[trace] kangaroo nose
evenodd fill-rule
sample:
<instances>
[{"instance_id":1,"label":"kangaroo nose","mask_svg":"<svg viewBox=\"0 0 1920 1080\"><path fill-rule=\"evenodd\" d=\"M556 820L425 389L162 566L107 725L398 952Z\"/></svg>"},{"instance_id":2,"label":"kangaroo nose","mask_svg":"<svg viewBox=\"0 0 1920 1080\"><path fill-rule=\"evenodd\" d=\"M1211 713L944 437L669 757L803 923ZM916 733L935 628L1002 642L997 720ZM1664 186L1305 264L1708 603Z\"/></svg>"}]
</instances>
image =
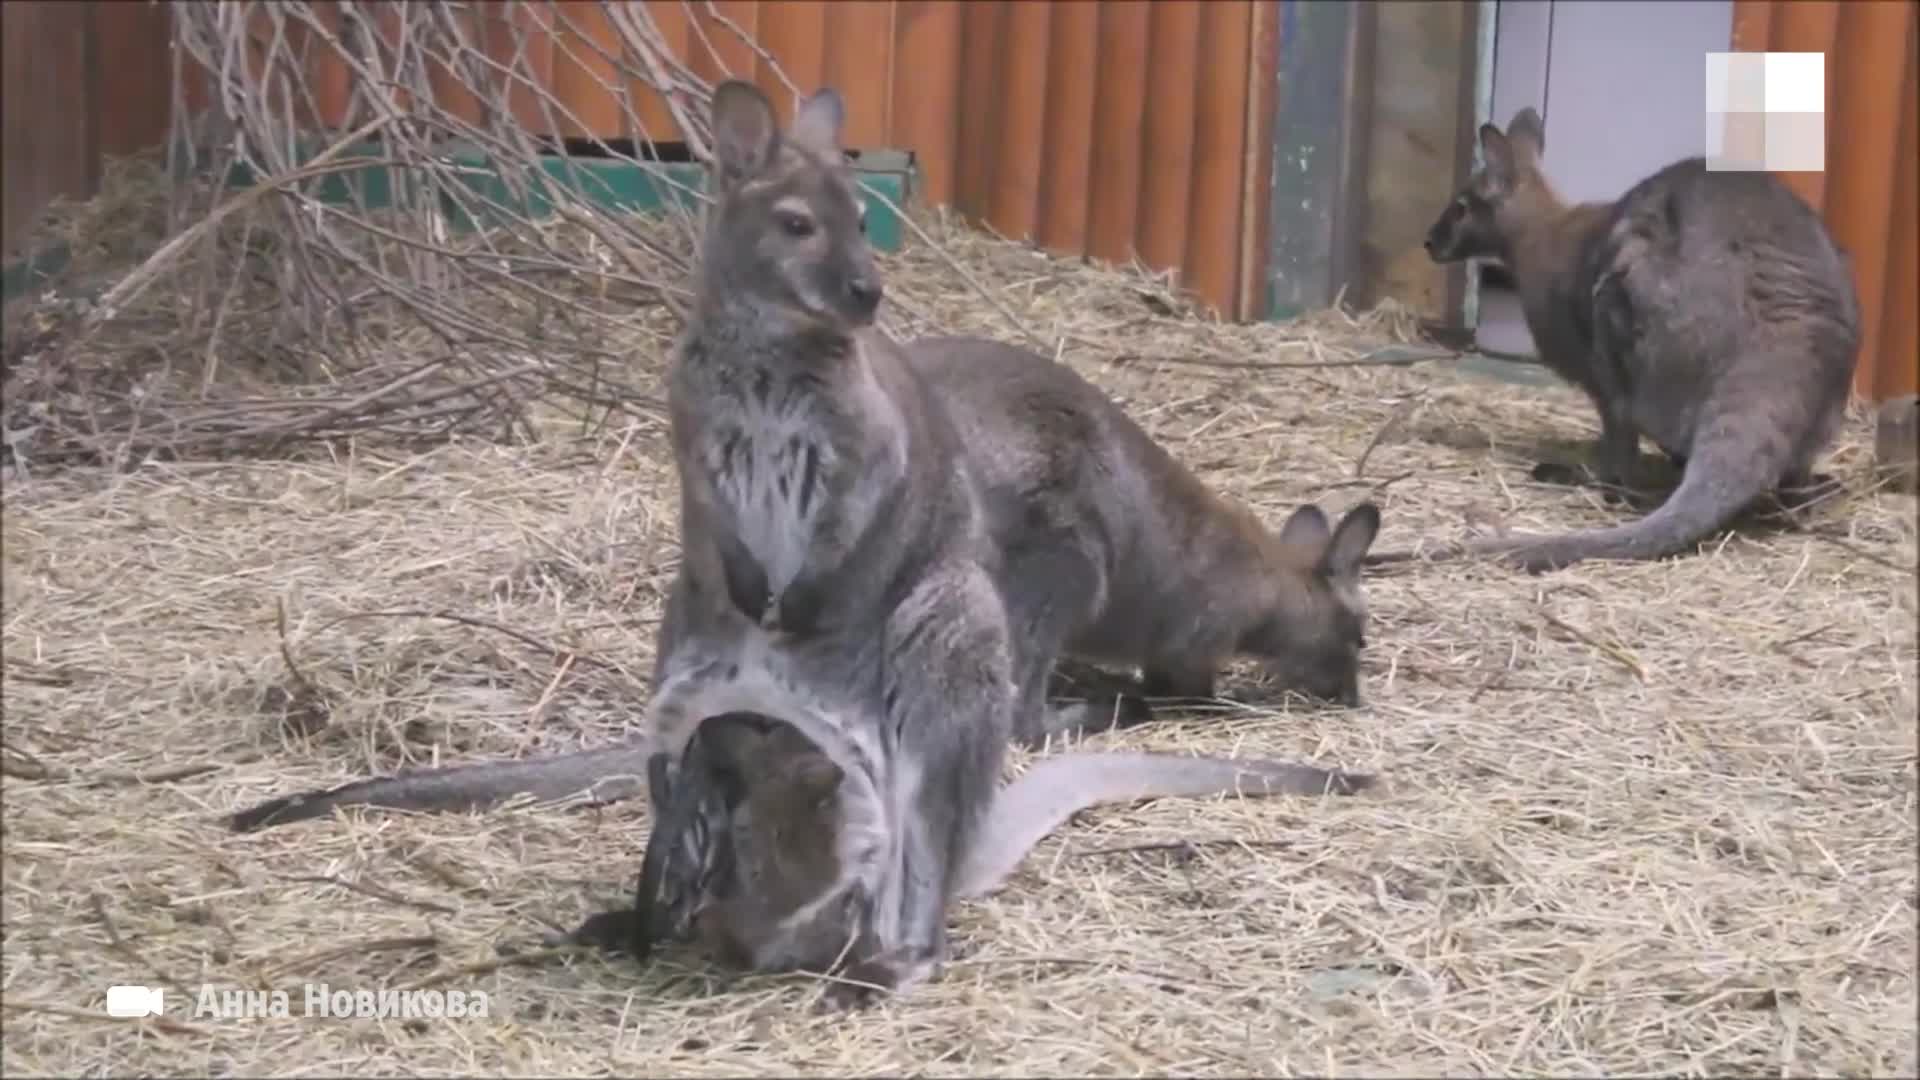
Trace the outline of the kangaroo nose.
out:
<instances>
[{"instance_id":1,"label":"kangaroo nose","mask_svg":"<svg viewBox=\"0 0 1920 1080\"><path fill-rule=\"evenodd\" d=\"M866 277L858 277L849 281L847 288L850 298L858 309L864 313L870 314L876 309L882 297L883 288L877 280Z\"/></svg>"}]
</instances>

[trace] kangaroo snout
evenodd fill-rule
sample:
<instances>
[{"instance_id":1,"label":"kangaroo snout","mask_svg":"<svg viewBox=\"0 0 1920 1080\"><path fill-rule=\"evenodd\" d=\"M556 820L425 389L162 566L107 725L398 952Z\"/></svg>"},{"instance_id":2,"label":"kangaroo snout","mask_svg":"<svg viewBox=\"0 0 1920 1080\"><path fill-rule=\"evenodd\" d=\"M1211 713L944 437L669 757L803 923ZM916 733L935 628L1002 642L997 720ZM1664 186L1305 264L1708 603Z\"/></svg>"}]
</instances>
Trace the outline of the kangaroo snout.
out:
<instances>
[{"instance_id":1,"label":"kangaroo snout","mask_svg":"<svg viewBox=\"0 0 1920 1080\"><path fill-rule=\"evenodd\" d=\"M872 319L883 296L884 288L877 278L861 275L849 279L846 287L849 312L864 321Z\"/></svg>"}]
</instances>

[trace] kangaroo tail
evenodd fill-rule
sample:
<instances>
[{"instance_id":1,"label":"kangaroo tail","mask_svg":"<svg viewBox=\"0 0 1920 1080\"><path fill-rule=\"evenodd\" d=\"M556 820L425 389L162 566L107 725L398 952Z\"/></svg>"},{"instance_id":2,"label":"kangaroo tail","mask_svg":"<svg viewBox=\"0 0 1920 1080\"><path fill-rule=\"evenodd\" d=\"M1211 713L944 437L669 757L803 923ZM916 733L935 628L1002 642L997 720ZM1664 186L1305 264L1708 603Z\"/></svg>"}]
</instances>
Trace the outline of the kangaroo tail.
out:
<instances>
[{"instance_id":1,"label":"kangaroo tail","mask_svg":"<svg viewBox=\"0 0 1920 1080\"><path fill-rule=\"evenodd\" d=\"M1778 482L1791 454L1791 442L1781 437L1757 441L1741 435L1732 424L1723 422L1695 439L1681 483L1659 507L1644 517L1618 526L1551 537L1520 535L1475 542L1466 547L1467 554L1496 554L1535 570L1556 569L1589 559L1645 560L1662 558L1685 551L1728 522Z\"/></svg>"},{"instance_id":2,"label":"kangaroo tail","mask_svg":"<svg viewBox=\"0 0 1920 1080\"><path fill-rule=\"evenodd\" d=\"M1304 765L1254 759L1241 760L1146 753L1071 753L1042 760L999 794L971 849L961 875L960 896L981 896L999 887L1039 841L1078 811L1095 805L1165 797L1200 797L1237 792L1250 797L1333 793L1352 794L1374 784L1373 775L1338 772Z\"/></svg>"},{"instance_id":3,"label":"kangaroo tail","mask_svg":"<svg viewBox=\"0 0 1920 1080\"><path fill-rule=\"evenodd\" d=\"M227 821L232 832L243 832L325 816L335 807L360 805L413 811L462 812L484 808L514 795L530 795L540 802L556 801L589 790L596 802L609 803L637 796L645 790L647 749L640 745L621 745L509 762L487 763L412 772L351 782L334 788L279 797L235 813Z\"/></svg>"},{"instance_id":4,"label":"kangaroo tail","mask_svg":"<svg viewBox=\"0 0 1920 1080\"><path fill-rule=\"evenodd\" d=\"M1748 505L1779 483L1796 446L1786 432L1770 432L1758 439L1750 428L1743 432L1736 417L1725 416L1703 429L1693 443L1681 483L1657 509L1641 518L1618 526L1559 535L1516 534L1443 546L1431 553L1385 552L1368 556L1364 565L1374 566L1408 561L1498 557L1537 571L1558 569L1589 559L1650 560L1681 553L1730 521Z\"/></svg>"}]
</instances>

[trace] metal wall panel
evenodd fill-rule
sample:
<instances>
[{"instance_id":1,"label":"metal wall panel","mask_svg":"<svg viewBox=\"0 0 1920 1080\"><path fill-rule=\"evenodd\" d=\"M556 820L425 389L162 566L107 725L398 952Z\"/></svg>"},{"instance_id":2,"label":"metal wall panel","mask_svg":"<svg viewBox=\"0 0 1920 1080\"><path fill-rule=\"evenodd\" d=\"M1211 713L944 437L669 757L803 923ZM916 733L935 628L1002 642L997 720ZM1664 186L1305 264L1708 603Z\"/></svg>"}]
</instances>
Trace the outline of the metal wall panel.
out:
<instances>
[{"instance_id":1,"label":"metal wall panel","mask_svg":"<svg viewBox=\"0 0 1920 1080\"><path fill-rule=\"evenodd\" d=\"M94 78L89 69L91 12L87 6L48 0L5 4L0 24L0 101L5 103L0 125L0 158L4 163L4 210L0 217L0 244L9 256L41 210L56 196L86 197L96 188L100 164L92 125Z\"/></svg>"},{"instance_id":2,"label":"metal wall panel","mask_svg":"<svg viewBox=\"0 0 1920 1080\"><path fill-rule=\"evenodd\" d=\"M1275 53L1271 0L1180 0L1040 3L997 0L699 0L644 0L663 37L691 71L706 79L747 76L772 95L784 121L794 100L770 59L804 92L831 83L848 99L850 145L912 148L917 154L925 195L1003 233L1056 250L1170 269L1207 304L1233 318L1261 314ZM544 134L671 139L680 137L663 100L623 74L613 60L619 4L472 3L453 9L500 82L505 66L526 74L511 86L495 85L521 123ZM6 4L9 55L53 57L53 23L107 22L123 75L141 88L114 93L106 147L118 153L164 139L169 88L164 4ZM65 80L8 94L8 174L37 173L59 192L90 192L101 151L92 133L21 108L27 101L84 97L77 42L61 63L9 64L9 79ZM249 50L256 64L268 46L308 57L300 85L271 88L302 125L339 127L361 82L321 36L352 37L357 25L336 3L312 3L320 30L294 26L275 43L263 32ZM436 69L429 80L442 105L472 121L482 105L455 73ZM50 198L33 186L9 184L7 230ZM391 39L399 24L381 5L370 5L375 39ZM204 106L209 88L195 82L188 98Z\"/></svg>"},{"instance_id":3,"label":"metal wall panel","mask_svg":"<svg viewBox=\"0 0 1920 1080\"><path fill-rule=\"evenodd\" d=\"M1920 341L1916 335L1916 263L1920 263L1920 224L1916 223L1916 161L1920 156L1915 135L1916 66L1920 66L1916 5L1910 2L1835 2L1823 0L1736 0L1732 48L1745 51L1818 51L1827 53L1826 172L1782 174L1782 178L1824 213L1838 241L1850 254L1863 308L1864 333L1854 389L1865 399L1882 401L1920 391Z\"/></svg>"}]
</instances>

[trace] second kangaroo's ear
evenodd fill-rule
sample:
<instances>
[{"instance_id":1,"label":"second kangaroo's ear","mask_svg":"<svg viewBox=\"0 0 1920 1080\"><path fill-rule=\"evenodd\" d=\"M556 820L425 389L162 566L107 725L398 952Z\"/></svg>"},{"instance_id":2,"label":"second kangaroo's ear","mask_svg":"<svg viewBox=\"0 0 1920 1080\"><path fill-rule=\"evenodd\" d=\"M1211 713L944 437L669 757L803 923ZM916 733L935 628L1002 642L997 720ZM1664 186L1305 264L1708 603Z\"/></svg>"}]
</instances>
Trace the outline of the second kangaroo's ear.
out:
<instances>
[{"instance_id":1,"label":"second kangaroo's ear","mask_svg":"<svg viewBox=\"0 0 1920 1080\"><path fill-rule=\"evenodd\" d=\"M845 118L845 104L840 94L830 87L823 87L802 102L797 110L790 134L793 142L819 154L830 155L838 152Z\"/></svg>"},{"instance_id":2,"label":"second kangaroo's ear","mask_svg":"<svg viewBox=\"0 0 1920 1080\"><path fill-rule=\"evenodd\" d=\"M734 79L723 82L713 90L710 115L713 139L713 157L722 185L730 187L763 171L772 163L779 141L778 123L771 102L759 88L746 81Z\"/></svg>"},{"instance_id":3,"label":"second kangaroo's ear","mask_svg":"<svg viewBox=\"0 0 1920 1080\"><path fill-rule=\"evenodd\" d=\"M1486 175L1496 189L1503 191L1511 188L1515 171L1515 164L1512 146L1507 136L1491 123L1481 125L1479 132Z\"/></svg>"},{"instance_id":4,"label":"second kangaroo's ear","mask_svg":"<svg viewBox=\"0 0 1920 1080\"><path fill-rule=\"evenodd\" d=\"M1321 547L1326 543L1329 533L1329 523L1324 513L1317 505L1309 503L1301 506L1292 513L1281 527L1278 537L1282 543L1311 549Z\"/></svg>"},{"instance_id":5,"label":"second kangaroo's ear","mask_svg":"<svg viewBox=\"0 0 1920 1080\"><path fill-rule=\"evenodd\" d=\"M1515 164L1522 167L1536 166L1544 150L1544 125L1540 114L1530 105L1519 110L1507 127L1506 136L1512 150Z\"/></svg>"},{"instance_id":6,"label":"second kangaroo's ear","mask_svg":"<svg viewBox=\"0 0 1920 1080\"><path fill-rule=\"evenodd\" d=\"M1380 524L1380 515L1377 507L1369 501L1358 505L1349 511L1335 528L1322 558L1322 566L1330 576L1337 578L1357 577L1364 558L1377 536Z\"/></svg>"}]
</instances>

